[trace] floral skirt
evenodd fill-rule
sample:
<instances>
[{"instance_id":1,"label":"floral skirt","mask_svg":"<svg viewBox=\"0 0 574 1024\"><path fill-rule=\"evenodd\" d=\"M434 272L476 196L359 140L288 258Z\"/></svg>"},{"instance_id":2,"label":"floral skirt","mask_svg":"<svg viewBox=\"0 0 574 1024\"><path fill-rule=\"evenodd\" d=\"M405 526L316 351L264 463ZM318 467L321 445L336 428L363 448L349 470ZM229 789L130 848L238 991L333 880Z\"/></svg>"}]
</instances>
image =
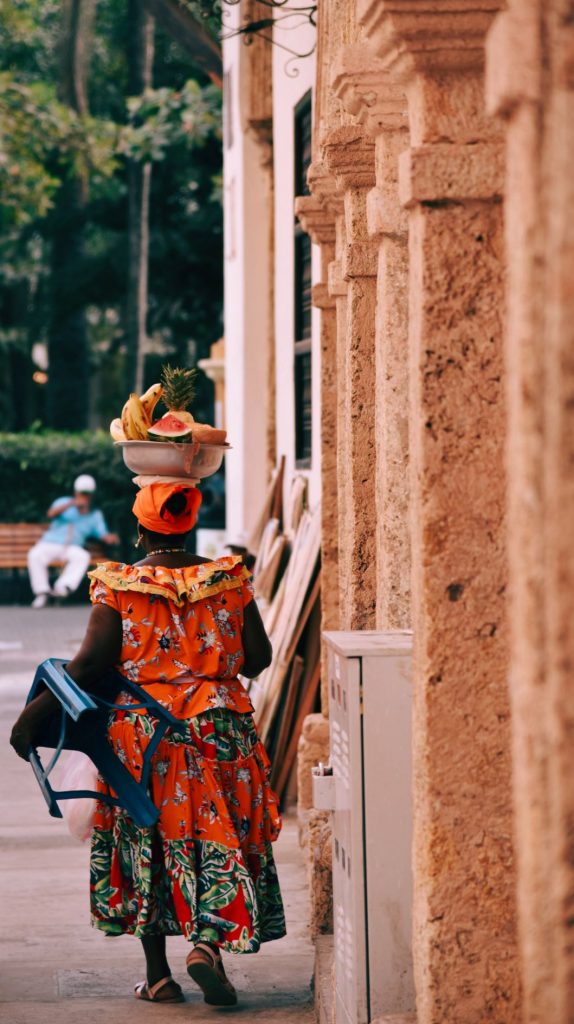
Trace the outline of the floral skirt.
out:
<instances>
[{"instance_id":1,"label":"floral skirt","mask_svg":"<svg viewBox=\"0 0 574 1024\"><path fill-rule=\"evenodd\" d=\"M262 942L282 937L286 933L283 907L271 844L282 827L276 797L269 785L269 762L250 715L215 708L181 722L181 730L164 735L152 759L149 794L161 813L157 826L138 828L123 810L99 802L92 836L91 857L91 913L94 926L109 934L156 935L184 935L190 942L210 941L231 952L256 952ZM154 720L149 715L126 710L113 714L108 732L116 753L134 776L139 777L142 755L154 732ZM108 792L106 784L100 779L99 791Z\"/></svg>"}]
</instances>

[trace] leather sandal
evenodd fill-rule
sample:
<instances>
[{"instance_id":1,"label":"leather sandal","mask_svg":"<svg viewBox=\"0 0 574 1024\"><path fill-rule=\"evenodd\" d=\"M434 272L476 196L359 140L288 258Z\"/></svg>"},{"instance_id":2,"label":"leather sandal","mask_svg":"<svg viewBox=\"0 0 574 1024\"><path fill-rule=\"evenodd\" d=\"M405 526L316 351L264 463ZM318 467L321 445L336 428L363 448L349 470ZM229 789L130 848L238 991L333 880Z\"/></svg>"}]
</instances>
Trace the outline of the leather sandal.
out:
<instances>
[{"instance_id":1,"label":"leather sandal","mask_svg":"<svg viewBox=\"0 0 574 1024\"><path fill-rule=\"evenodd\" d=\"M172 1003L181 1003L185 1001L182 989L174 980L172 976L168 975L150 987L145 980L136 985L134 991L135 998L144 1001L169 1004ZM176 994L165 998L158 998L158 993L169 983L173 984L177 990Z\"/></svg>"},{"instance_id":2,"label":"leather sandal","mask_svg":"<svg viewBox=\"0 0 574 1024\"><path fill-rule=\"evenodd\" d=\"M208 1004L214 1006L231 1006L237 1004L237 994L232 984L226 976L221 956L215 953L208 944L198 943L186 959L187 973L197 983L204 993L204 1001Z\"/></svg>"}]
</instances>

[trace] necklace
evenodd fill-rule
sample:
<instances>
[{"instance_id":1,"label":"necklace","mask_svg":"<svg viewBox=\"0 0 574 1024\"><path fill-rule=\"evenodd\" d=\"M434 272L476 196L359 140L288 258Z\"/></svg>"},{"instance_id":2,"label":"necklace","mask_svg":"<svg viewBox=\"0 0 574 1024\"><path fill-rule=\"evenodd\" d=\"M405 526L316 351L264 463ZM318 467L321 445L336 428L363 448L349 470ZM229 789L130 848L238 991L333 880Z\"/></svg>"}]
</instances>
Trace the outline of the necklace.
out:
<instances>
[{"instance_id":1,"label":"necklace","mask_svg":"<svg viewBox=\"0 0 574 1024\"><path fill-rule=\"evenodd\" d=\"M182 553L186 553L186 549L183 547L176 547L172 548L161 548L153 550L148 552L148 556L164 554Z\"/></svg>"}]
</instances>

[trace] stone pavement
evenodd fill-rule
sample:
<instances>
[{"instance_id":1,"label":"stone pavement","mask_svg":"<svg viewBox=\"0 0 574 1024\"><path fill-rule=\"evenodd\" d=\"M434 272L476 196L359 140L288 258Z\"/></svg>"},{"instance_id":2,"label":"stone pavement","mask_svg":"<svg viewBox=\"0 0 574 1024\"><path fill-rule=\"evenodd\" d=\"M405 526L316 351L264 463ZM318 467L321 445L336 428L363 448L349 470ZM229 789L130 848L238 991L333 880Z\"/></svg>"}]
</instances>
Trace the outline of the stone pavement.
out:
<instances>
[{"instance_id":1,"label":"stone pavement","mask_svg":"<svg viewBox=\"0 0 574 1024\"><path fill-rule=\"evenodd\" d=\"M70 656L83 635L89 609L79 606L34 612L26 608L0 607L0 789L2 794L0 895L2 911L0 942L0 1023L11 1024L124 1024L125 1019L146 1017L155 1024L188 1020L203 1024L232 1016L250 1023L315 1024L310 987L314 963L313 948L307 936L307 897L294 820L287 820L276 850L288 921L288 937L265 946L257 956L226 957L229 974L240 993L239 1007L220 1011L204 1006L201 995L185 972L186 943L180 938L167 939L172 971L185 990L186 1004L163 1007L136 1003L132 996L133 985L144 977L139 941L129 937L109 938L90 928L88 908L88 849L69 836L63 823L50 817L29 766L15 756L8 744L9 730L24 700L36 664L47 656Z\"/></svg>"}]
</instances>

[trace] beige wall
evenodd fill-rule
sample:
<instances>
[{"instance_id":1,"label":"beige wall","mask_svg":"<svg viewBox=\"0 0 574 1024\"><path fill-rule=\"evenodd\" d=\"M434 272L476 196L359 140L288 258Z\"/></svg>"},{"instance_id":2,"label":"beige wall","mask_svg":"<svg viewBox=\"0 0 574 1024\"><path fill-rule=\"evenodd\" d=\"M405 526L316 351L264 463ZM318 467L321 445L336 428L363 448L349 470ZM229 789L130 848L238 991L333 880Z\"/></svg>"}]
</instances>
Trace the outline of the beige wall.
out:
<instances>
[{"instance_id":1,"label":"beige wall","mask_svg":"<svg viewBox=\"0 0 574 1024\"><path fill-rule=\"evenodd\" d=\"M294 358L295 323L294 293L295 289L294 216L293 210L294 196L295 141L294 132L295 109L303 97L313 88L315 79L315 60L313 55L286 67L288 56L278 45L272 49L274 110L274 124L282 129L274 132L274 172L275 286L274 329L277 456L285 458L285 498L296 472L307 479L307 496L310 507L315 508L320 498L320 366L321 362L319 316L313 308L311 329L312 387L312 443L311 464L308 469L295 469L295 413ZM312 49L316 31L310 24L303 24L289 33L289 44L304 54ZM313 251L313 279L317 279L318 253ZM278 41L282 41L286 35L277 30ZM294 66L298 74L291 74Z\"/></svg>"},{"instance_id":2,"label":"beige wall","mask_svg":"<svg viewBox=\"0 0 574 1024\"><path fill-rule=\"evenodd\" d=\"M273 263L272 236L273 202L271 159L271 66L259 41L247 49L239 37L226 41L224 48L224 69L226 78L224 123L232 130L224 132L224 294L226 407L224 413L232 448L226 457L226 484L227 532L229 540L236 541L251 530L260 512L269 477L270 462L274 460L274 349L271 328L273 313ZM258 76L267 81L267 90L256 89L254 79Z\"/></svg>"}]
</instances>

